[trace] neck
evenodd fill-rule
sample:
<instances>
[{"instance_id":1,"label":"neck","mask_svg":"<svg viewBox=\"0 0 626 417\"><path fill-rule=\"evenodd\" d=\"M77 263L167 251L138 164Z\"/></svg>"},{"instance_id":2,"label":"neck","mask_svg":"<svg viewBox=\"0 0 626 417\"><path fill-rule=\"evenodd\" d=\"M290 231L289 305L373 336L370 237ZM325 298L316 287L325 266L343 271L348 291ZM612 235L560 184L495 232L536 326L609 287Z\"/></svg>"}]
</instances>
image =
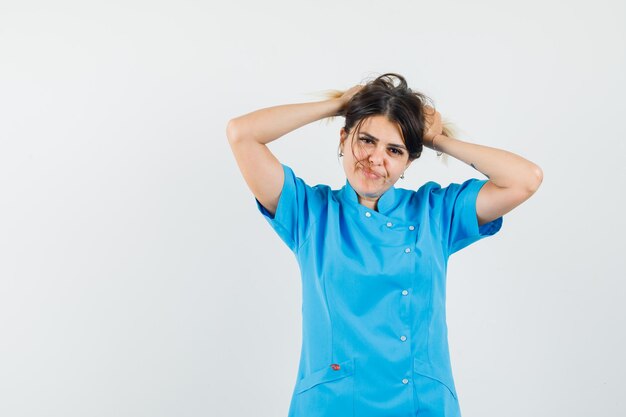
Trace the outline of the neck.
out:
<instances>
[{"instance_id":1,"label":"neck","mask_svg":"<svg viewBox=\"0 0 626 417\"><path fill-rule=\"evenodd\" d=\"M359 203L375 211L377 211L377 207L378 199L372 200L363 198L359 196Z\"/></svg>"}]
</instances>

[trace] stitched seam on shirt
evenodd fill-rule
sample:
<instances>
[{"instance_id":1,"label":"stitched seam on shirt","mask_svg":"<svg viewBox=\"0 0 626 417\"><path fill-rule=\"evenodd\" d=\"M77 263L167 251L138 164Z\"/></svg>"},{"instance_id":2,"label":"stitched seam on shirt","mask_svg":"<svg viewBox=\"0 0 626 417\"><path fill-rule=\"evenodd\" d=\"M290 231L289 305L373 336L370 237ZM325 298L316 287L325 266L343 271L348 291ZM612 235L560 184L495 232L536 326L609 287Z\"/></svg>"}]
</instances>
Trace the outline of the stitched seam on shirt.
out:
<instances>
[{"instance_id":1,"label":"stitched seam on shirt","mask_svg":"<svg viewBox=\"0 0 626 417\"><path fill-rule=\"evenodd\" d=\"M275 229L276 229L276 232L282 231L282 233L278 233L279 237L286 236L291 244L285 242L290 248L295 247L295 243L293 239L289 237L290 235L289 230L280 222L273 219L270 219L273 224Z\"/></svg>"},{"instance_id":2,"label":"stitched seam on shirt","mask_svg":"<svg viewBox=\"0 0 626 417\"><path fill-rule=\"evenodd\" d=\"M310 224L308 233L301 244L297 247L296 252L296 253L300 253L299 252L303 246L307 243L309 239L312 235L312 231L313 231L317 223L317 219L313 219Z\"/></svg>"},{"instance_id":3,"label":"stitched seam on shirt","mask_svg":"<svg viewBox=\"0 0 626 417\"><path fill-rule=\"evenodd\" d=\"M431 328L433 317L433 305L434 291L433 289L434 285L434 281L433 264L432 259L428 258L429 268L430 283L429 288L429 297L428 299L429 303L427 307L428 317L428 331L426 337L426 350L428 363L431 364Z\"/></svg>"},{"instance_id":4,"label":"stitched seam on shirt","mask_svg":"<svg viewBox=\"0 0 626 417\"><path fill-rule=\"evenodd\" d=\"M436 229L439 235L440 237L441 235L441 218L443 214L442 212L439 216L433 216L432 214L432 210L429 210L428 216L429 220L431 218L434 220ZM446 238L446 244L441 246L445 256L449 256L448 255L447 247L446 249L444 246L448 246L447 243L449 240L449 232ZM431 227L430 223L428 227ZM439 242L441 242L440 239Z\"/></svg>"},{"instance_id":5,"label":"stitched seam on shirt","mask_svg":"<svg viewBox=\"0 0 626 417\"><path fill-rule=\"evenodd\" d=\"M330 306L328 302L328 297L326 285L327 281L327 277L328 276L324 275L323 289L325 305L327 311L330 328L330 346L331 360L330 358L331 363L335 363L334 352L334 329L331 311Z\"/></svg>"}]
</instances>

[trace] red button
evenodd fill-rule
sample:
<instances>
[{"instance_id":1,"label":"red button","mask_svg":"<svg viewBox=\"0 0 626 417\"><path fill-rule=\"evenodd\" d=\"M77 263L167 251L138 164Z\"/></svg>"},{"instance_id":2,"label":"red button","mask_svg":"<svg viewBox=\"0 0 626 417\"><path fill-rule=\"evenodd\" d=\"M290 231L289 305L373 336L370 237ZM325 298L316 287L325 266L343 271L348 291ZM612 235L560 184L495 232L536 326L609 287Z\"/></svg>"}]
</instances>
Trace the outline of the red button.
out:
<instances>
[{"instance_id":1,"label":"red button","mask_svg":"<svg viewBox=\"0 0 626 417\"><path fill-rule=\"evenodd\" d=\"M340 365L336 364L331 364L331 368L336 371L340 369Z\"/></svg>"}]
</instances>

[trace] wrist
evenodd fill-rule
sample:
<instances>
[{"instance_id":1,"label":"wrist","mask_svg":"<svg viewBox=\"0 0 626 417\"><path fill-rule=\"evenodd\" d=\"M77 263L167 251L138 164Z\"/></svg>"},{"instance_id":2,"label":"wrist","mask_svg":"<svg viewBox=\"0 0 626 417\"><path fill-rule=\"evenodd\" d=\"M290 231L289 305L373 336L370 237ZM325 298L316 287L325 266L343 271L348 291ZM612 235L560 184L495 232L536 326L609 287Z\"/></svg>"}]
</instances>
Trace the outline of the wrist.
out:
<instances>
[{"instance_id":1,"label":"wrist","mask_svg":"<svg viewBox=\"0 0 626 417\"><path fill-rule=\"evenodd\" d=\"M445 142L451 139L443 134L438 134L433 137L431 144L432 142L432 149L439 155L440 155L444 152L443 147L444 145L445 147Z\"/></svg>"},{"instance_id":2,"label":"wrist","mask_svg":"<svg viewBox=\"0 0 626 417\"><path fill-rule=\"evenodd\" d=\"M328 106L328 110L329 116L337 116L342 115L344 109L346 104L341 98L335 98L327 100Z\"/></svg>"}]
</instances>

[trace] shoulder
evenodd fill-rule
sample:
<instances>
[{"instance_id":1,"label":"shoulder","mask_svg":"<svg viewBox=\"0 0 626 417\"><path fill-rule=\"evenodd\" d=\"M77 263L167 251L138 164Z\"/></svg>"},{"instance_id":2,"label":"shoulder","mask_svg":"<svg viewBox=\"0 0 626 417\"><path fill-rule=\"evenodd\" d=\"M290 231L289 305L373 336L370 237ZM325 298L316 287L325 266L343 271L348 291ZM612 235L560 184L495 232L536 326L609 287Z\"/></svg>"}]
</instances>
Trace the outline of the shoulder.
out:
<instances>
[{"instance_id":1,"label":"shoulder","mask_svg":"<svg viewBox=\"0 0 626 417\"><path fill-rule=\"evenodd\" d=\"M429 198L434 200L439 199L446 199L453 198L462 193L477 193L478 191L487 180L480 180L475 178L471 178L459 183L452 182L443 188L438 182L430 181L421 186L416 192L416 194L427 195Z\"/></svg>"},{"instance_id":2,"label":"shoulder","mask_svg":"<svg viewBox=\"0 0 626 417\"><path fill-rule=\"evenodd\" d=\"M312 185L300 176L287 164L281 163L284 171L285 179L284 189L293 188L296 195L300 194L308 200L328 200L329 196L332 192L331 187L326 184L320 183Z\"/></svg>"},{"instance_id":3,"label":"shoulder","mask_svg":"<svg viewBox=\"0 0 626 417\"><path fill-rule=\"evenodd\" d=\"M439 183L432 181L428 181L415 190L403 188L396 188L396 192L399 198L409 204L418 205L423 205L424 203L429 201L441 194L442 188Z\"/></svg>"},{"instance_id":4,"label":"shoulder","mask_svg":"<svg viewBox=\"0 0 626 417\"><path fill-rule=\"evenodd\" d=\"M450 183L444 187L440 183L433 181L429 181L423 184L416 190L412 190L401 188L397 189L405 202L415 206L428 206L432 209L442 208L456 204L458 199L470 199L475 198L482 186L488 180L480 180L475 178L471 178L459 183Z\"/></svg>"}]
</instances>

